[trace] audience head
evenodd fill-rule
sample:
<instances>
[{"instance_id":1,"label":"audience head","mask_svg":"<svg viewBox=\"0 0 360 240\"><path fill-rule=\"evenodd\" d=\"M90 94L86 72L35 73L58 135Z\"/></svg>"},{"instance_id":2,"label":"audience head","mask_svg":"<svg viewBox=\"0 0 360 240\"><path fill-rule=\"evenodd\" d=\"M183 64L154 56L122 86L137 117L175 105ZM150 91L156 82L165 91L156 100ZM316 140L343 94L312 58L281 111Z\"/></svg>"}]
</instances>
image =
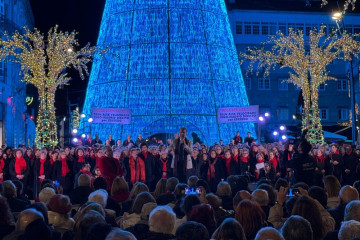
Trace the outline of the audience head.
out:
<instances>
[{"instance_id":1,"label":"audience head","mask_svg":"<svg viewBox=\"0 0 360 240\"><path fill-rule=\"evenodd\" d=\"M256 235L255 240L265 240L269 239L274 240L285 240L281 233L277 230L274 228L270 227L267 227L260 229Z\"/></svg>"},{"instance_id":2,"label":"audience head","mask_svg":"<svg viewBox=\"0 0 360 240\"><path fill-rule=\"evenodd\" d=\"M54 196L56 193L54 189L49 187L45 187L47 188L42 189L39 194L39 198L40 202L42 202L47 205L52 196Z\"/></svg>"},{"instance_id":3,"label":"audience head","mask_svg":"<svg viewBox=\"0 0 360 240\"><path fill-rule=\"evenodd\" d=\"M74 227L74 232L77 237L75 238L80 239L85 239L87 231L91 225L95 224L96 223L106 223L104 216L103 216L98 212L94 210L90 210L79 218L76 222L75 226Z\"/></svg>"},{"instance_id":4,"label":"audience head","mask_svg":"<svg viewBox=\"0 0 360 240\"><path fill-rule=\"evenodd\" d=\"M100 189L90 193L90 195L88 197L88 202L96 202L102 206L105 209L107 203L108 195L107 191L102 189Z\"/></svg>"},{"instance_id":5,"label":"audience head","mask_svg":"<svg viewBox=\"0 0 360 240\"><path fill-rule=\"evenodd\" d=\"M105 239L106 240L137 240L135 236L131 233L127 231L122 230L118 228L116 228L110 232Z\"/></svg>"},{"instance_id":6,"label":"audience head","mask_svg":"<svg viewBox=\"0 0 360 240\"><path fill-rule=\"evenodd\" d=\"M268 192L262 189L258 189L251 193L251 199L256 202L261 206L267 206L269 202Z\"/></svg>"},{"instance_id":7,"label":"audience head","mask_svg":"<svg viewBox=\"0 0 360 240\"><path fill-rule=\"evenodd\" d=\"M208 182L202 179L199 179L196 184L196 187L203 187L205 189L206 193L210 193L211 191L210 192L210 187L208 183L206 183Z\"/></svg>"},{"instance_id":8,"label":"audience head","mask_svg":"<svg viewBox=\"0 0 360 240\"><path fill-rule=\"evenodd\" d=\"M106 179L102 177L97 177L99 178L95 178L95 181L94 179L93 184L94 190L102 189L106 190L107 188L107 181Z\"/></svg>"},{"instance_id":9,"label":"audience head","mask_svg":"<svg viewBox=\"0 0 360 240\"><path fill-rule=\"evenodd\" d=\"M111 194L112 196L115 195L120 192L125 191L129 192L129 187L127 183L124 178L120 177L116 177L113 181L113 183L111 189Z\"/></svg>"},{"instance_id":10,"label":"audience head","mask_svg":"<svg viewBox=\"0 0 360 240\"><path fill-rule=\"evenodd\" d=\"M280 190L280 187L288 188L289 186L289 184L287 180L283 178L280 178L276 181L274 189L278 191Z\"/></svg>"},{"instance_id":11,"label":"audience head","mask_svg":"<svg viewBox=\"0 0 360 240\"><path fill-rule=\"evenodd\" d=\"M263 211L258 203L250 201L251 200L242 200L238 205L235 211L235 217L239 222L242 226L245 232L246 236L253 235L255 235L258 230L263 226L266 217L264 211Z\"/></svg>"},{"instance_id":12,"label":"audience head","mask_svg":"<svg viewBox=\"0 0 360 240\"><path fill-rule=\"evenodd\" d=\"M293 215L288 218L281 229L281 232L283 236L286 240L305 240L303 239L309 240L313 240L313 233L311 225L309 221L302 217L301 216Z\"/></svg>"},{"instance_id":13,"label":"audience head","mask_svg":"<svg viewBox=\"0 0 360 240\"><path fill-rule=\"evenodd\" d=\"M298 215L303 217L310 222L313 232L314 239L322 239L323 235L324 235L323 228L322 220L320 211L316 204L314 200L308 197L304 196L298 198L294 206L292 211L292 215Z\"/></svg>"},{"instance_id":14,"label":"audience head","mask_svg":"<svg viewBox=\"0 0 360 240\"><path fill-rule=\"evenodd\" d=\"M177 200L181 200L183 196L184 197L185 195L185 190L188 186L187 185L182 183L178 183L176 186L175 191L174 189L174 194Z\"/></svg>"},{"instance_id":15,"label":"audience head","mask_svg":"<svg viewBox=\"0 0 360 240\"><path fill-rule=\"evenodd\" d=\"M161 195L166 193L167 191L166 187L167 183L167 179L165 178L161 178L163 179L160 179L157 183L153 194L155 198L156 198Z\"/></svg>"},{"instance_id":16,"label":"audience head","mask_svg":"<svg viewBox=\"0 0 360 240\"><path fill-rule=\"evenodd\" d=\"M216 195L212 193L208 193L210 194L206 194L206 199L209 205L210 204L215 210L217 209L221 206L222 202L221 198Z\"/></svg>"},{"instance_id":17,"label":"audience head","mask_svg":"<svg viewBox=\"0 0 360 240\"><path fill-rule=\"evenodd\" d=\"M91 225L87 231L85 240L94 240L105 239L107 236L112 230L112 228L110 224L104 223L96 223L92 225Z\"/></svg>"},{"instance_id":18,"label":"audience head","mask_svg":"<svg viewBox=\"0 0 360 240\"><path fill-rule=\"evenodd\" d=\"M217 195L221 197L226 196L232 196L231 188L228 182L223 181L221 182L217 185L217 189L216 194Z\"/></svg>"},{"instance_id":19,"label":"audience head","mask_svg":"<svg viewBox=\"0 0 360 240\"><path fill-rule=\"evenodd\" d=\"M44 220L44 221L47 225L49 222L48 213L48 209L46 205L42 202L39 202L31 204L28 208L30 208L34 209L38 211L43 214Z\"/></svg>"},{"instance_id":20,"label":"audience head","mask_svg":"<svg viewBox=\"0 0 360 240\"><path fill-rule=\"evenodd\" d=\"M212 236L212 239L217 240L233 240L231 239L241 240L246 239L245 233L241 225L236 219L232 218L226 218L222 223L215 231Z\"/></svg>"},{"instance_id":21,"label":"audience head","mask_svg":"<svg viewBox=\"0 0 360 240\"><path fill-rule=\"evenodd\" d=\"M149 216L153 209L157 207L157 204L152 202L151 202L144 204L142 207L140 216L141 220L147 224L148 224Z\"/></svg>"},{"instance_id":22,"label":"audience head","mask_svg":"<svg viewBox=\"0 0 360 240\"><path fill-rule=\"evenodd\" d=\"M177 184L179 183L179 180L178 179L174 177L169 177L171 178L167 179L166 186L166 190L169 192L174 192Z\"/></svg>"},{"instance_id":23,"label":"audience head","mask_svg":"<svg viewBox=\"0 0 360 240\"><path fill-rule=\"evenodd\" d=\"M339 192L339 195L340 203L345 204L346 204L353 200L359 200L359 194L357 190L353 187L348 185L344 186L343 186Z\"/></svg>"},{"instance_id":24,"label":"audience head","mask_svg":"<svg viewBox=\"0 0 360 240\"><path fill-rule=\"evenodd\" d=\"M16 186L15 186L11 180L7 180L2 183L3 187L3 196L7 198L16 198L17 196Z\"/></svg>"},{"instance_id":25,"label":"audience head","mask_svg":"<svg viewBox=\"0 0 360 240\"><path fill-rule=\"evenodd\" d=\"M348 240L360 237L360 222L353 220L348 220L350 221L346 221L342 222L340 229L338 233L338 239L341 240Z\"/></svg>"},{"instance_id":26,"label":"audience head","mask_svg":"<svg viewBox=\"0 0 360 240\"><path fill-rule=\"evenodd\" d=\"M12 180L12 183L15 185L17 193L17 196L20 196L23 192L23 183L21 181L17 180Z\"/></svg>"},{"instance_id":27,"label":"audience head","mask_svg":"<svg viewBox=\"0 0 360 240\"><path fill-rule=\"evenodd\" d=\"M358 200L353 200L346 205L344 213L344 220L346 221L351 220L355 220L360 222L360 201Z\"/></svg>"},{"instance_id":28,"label":"audience head","mask_svg":"<svg viewBox=\"0 0 360 240\"><path fill-rule=\"evenodd\" d=\"M190 188L195 188L196 186L196 184L199 179L197 176L190 176L188 179L187 183Z\"/></svg>"},{"instance_id":29,"label":"audience head","mask_svg":"<svg viewBox=\"0 0 360 240\"><path fill-rule=\"evenodd\" d=\"M174 228L176 219L176 216L172 209L168 206L159 206L152 210L150 214L149 219L149 231L154 232L166 234L171 234Z\"/></svg>"},{"instance_id":30,"label":"audience head","mask_svg":"<svg viewBox=\"0 0 360 240\"><path fill-rule=\"evenodd\" d=\"M130 193L129 198L130 199L135 199L138 194L142 192L149 192L149 189L146 184L140 182L136 182L133 187Z\"/></svg>"},{"instance_id":31,"label":"audience head","mask_svg":"<svg viewBox=\"0 0 360 240\"><path fill-rule=\"evenodd\" d=\"M183 223L177 228L176 233L176 240L207 240L209 239L209 235L208 231L204 225L200 223L193 221L188 221Z\"/></svg>"},{"instance_id":32,"label":"audience head","mask_svg":"<svg viewBox=\"0 0 360 240\"><path fill-rule=\"evenodd\" d=\"M69 197L65 195L57 194L53 196L52 196L48 204L48 210L51 211L64 215L69 213L70 212L72 207Z\"/></svg>"},{"instance_id":33,"label":"audience head","mask_svg":"<svg viewBox=\"0 0 360 240\"><path fill-rule=\"evenodd\" d=\"M199 198L196 194L189 194L191 195L186 195L182 202L182 209L189 220L190 214L194 206L201 204L201 202Z\"/></svg>"},{"instance_id":34,"label":"audience head","mask_svg":"<svg viewBox=\"0 0 360 240\"><path fill-rule=\"evenodd\" d=\"M249 200L251 199L251 195L248 191L244 190L240 190L242 191L238 191L235 195L233 199L233 207L235 210L237 206L241 201L246 199Z\"/></svg>"},{"instance_id":35,"label":"audience head","mask_svg":"<svg viewBox=\"0 0 360 240\"><path fill-rule=\"evenodd\" d=\"M81 174L78 178L78 186L82 187L83 186L90 187L91 185L91 179L89 175L87 174Z\"/></svg>"},{"instance_id":36,"label":"audience head","mask_svg":"<svg viewBox=\"0 0 360 240\"><path fill-rule=\"evenodd\" d=\"M156 203L156 201L152 195L148 192L140 192L136 197L133 203L131 211L133 213L140 214L142 209L143 205L150 202L155 203Z\"/></svg>"},{"instance_id":37,"label":"audience head","mask_svg":"<svg viewBox=\"0 0 360 240\"><path fill-rule=\"evenodd\" d=\"M257 189L262 189L266 191L267 191L269 199L269 204L267 205L272 206L274 205L276 200L276 196L273 188L272 185L268 184L262 184L258 186Z\"/></svg>"},{"instance_id":38,"label":"audience head","mask_svg":"<svg viewBox=\"0 0 360 240\"><path fill-rule=\"evenodd\" d=\"M336 176L332 175L328 175L323 178L324 187L327 193L328 198L333 197L338 197L340 189L341 189L341 185L339 181Z\"/></svg>"},{"instance_id":39,"label":"audience head","mask_svg":"<svg viewBox=\"0 0 360 240\"><path fill-rule=\"evenodd\" d=\"M15 224L14 218L12 213L11 212L9 205L6 198L0 195L0 225L7 225L14 226Z\"/></svg>"},{"instance_id":40,"label":"audience head","mask_svg":"<svg viewBox=\"0 0 360 240\"><path fill-rule=\"evenodd\" d=\"M317 200L325 209L327 205L327 195L325 189L322 188L317 186L313 186L309 188L308 192L310 197Z\"/></svg>"},{"instance_id":41,"label":"audience head","mask_svg":"<svg viewBox=\"0 0 360 240\"><path fill-rule=\"evenodd\" d=\"M38 211L34 209L27 209L25 210L24 210L19 214L18 219L16 223L16 230L19 231L25 231L26 228L29 224L38 219L44 219L42 214Z\"/></svg>"}]
</instances>

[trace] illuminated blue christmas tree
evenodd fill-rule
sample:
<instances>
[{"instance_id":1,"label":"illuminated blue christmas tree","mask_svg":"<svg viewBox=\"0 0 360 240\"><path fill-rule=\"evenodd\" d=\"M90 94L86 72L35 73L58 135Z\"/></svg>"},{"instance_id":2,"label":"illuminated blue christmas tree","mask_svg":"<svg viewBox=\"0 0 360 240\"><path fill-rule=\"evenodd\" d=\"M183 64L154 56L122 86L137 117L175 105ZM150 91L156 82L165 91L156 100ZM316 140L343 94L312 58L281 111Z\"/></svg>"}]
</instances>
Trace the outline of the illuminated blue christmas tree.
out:
<instances>
[{"instance_id":1,"label":"illuminated blue christmas tree","mask_svg":"<svg viewBox=\"0 0 360 240\"><path fill-rule=\"evenodd\" d=\"M102 47L111 46L111 51L107 53L105 57L95 56L87 91L83 113L90 116L93 108L127 108L131 110L132 117L130 125L104 124L92 124L90 132L99 134L100 138L105 139L108 134L113 134L115 139L125 139L129 133L135 139L138 133L142 133L146 137L156 133L177 133L180 127L187 127L189 138L194 131L205 143L211 144L222 139L227 142L235 135L238 130L243 137L249 130L255 137L254 123L241 123L219 124L217 120L217 108L248 106L248 100L241 72L224 1L216 0L107 0L104 11L97 46ZM88 133L89 127L86 122L86 126L82 126Z\"/></svg>"}]
</instances>

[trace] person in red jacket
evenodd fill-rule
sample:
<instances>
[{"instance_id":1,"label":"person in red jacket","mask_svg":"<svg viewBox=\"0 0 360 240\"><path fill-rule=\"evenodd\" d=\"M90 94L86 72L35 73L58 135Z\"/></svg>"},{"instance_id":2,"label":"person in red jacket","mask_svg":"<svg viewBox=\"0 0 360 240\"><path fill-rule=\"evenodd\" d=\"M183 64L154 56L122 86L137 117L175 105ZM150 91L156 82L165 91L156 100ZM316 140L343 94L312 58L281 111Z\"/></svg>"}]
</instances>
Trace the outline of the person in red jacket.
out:
<instances>
[{"instance_id":1,"label":"person in red jacket","mask_svg":"<svg viewBox=\"0 0 360 240\"><path fill-rule=\"evenodd\" d=\"M106 147L104 150L104 156L102 156L98 164L98 166L103 177L107 180L108 184L108 190L110 190L114 179L119 176L122 177L123 175L122 168L120 165L119 161L113 158L113 153L111 149L111 147Z\"/></svg>"}]
</instances>

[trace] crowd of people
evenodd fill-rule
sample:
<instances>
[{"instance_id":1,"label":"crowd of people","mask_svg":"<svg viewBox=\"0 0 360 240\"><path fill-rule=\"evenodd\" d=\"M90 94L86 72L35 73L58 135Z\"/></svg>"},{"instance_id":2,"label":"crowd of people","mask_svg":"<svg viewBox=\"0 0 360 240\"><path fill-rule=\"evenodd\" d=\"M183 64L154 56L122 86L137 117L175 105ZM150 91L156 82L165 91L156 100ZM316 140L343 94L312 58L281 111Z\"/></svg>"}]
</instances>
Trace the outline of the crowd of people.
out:
<instances>
[{"instance_id":1,"label":"crowd of people","mask_svg":"<svg viewBox=\"0 0 360 240\"><path fill-rule=\"evenodd\" d=\"M321 145L311 144L304 138L296 142L291 141L268 144L256 144L250 133L243 139L239 133L226 144L222 141L210 146L188 140L186 128L182 129L164 144L154 139L147 141L140 134L135 143L129 135L125 141L114 141L111 135L103 142L96 136L94 140L90 136L76 147L28 148L21 146L17 149L4 146L0 149L0 239L90 239L158 239L200 240L253 239L297 240L304 239L360 239L360 203L359 199L360 181L360 151L351 145L325 144Z\"/></svg>"}]
</instances>

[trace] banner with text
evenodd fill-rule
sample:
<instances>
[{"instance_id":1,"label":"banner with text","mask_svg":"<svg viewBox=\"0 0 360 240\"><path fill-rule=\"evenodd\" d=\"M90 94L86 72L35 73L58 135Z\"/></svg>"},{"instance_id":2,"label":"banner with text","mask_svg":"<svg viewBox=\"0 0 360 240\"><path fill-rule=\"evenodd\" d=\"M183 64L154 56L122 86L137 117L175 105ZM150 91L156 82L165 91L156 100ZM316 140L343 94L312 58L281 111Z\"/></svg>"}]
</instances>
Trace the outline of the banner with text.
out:
<instances>
[{"instance_id":1,"label":"banner with text","mask_svg":"<svg viewBox=\"0 0 360 240\"><path fill-rule=\"evenodd\" d=\"M253 106L241 107L221 108L218 109L217 115L218 123L223 123L242 122L256 122L258 121L259 111L259 106L257 105L251 105Z\"/></svg>"},{"instance_id":2,"label":"banner with text","mask_svg":"<svg viewBox=\"0 0 360 240\"><path fill-rule=\"evenodd\" d=\"M93 107L92 112L93 123L104 123L125 124L130 124L131 122L131 113L130 109L125 109L127 108L122 109L116 108L94 108Z\"/></svg>"}]
</instances>

